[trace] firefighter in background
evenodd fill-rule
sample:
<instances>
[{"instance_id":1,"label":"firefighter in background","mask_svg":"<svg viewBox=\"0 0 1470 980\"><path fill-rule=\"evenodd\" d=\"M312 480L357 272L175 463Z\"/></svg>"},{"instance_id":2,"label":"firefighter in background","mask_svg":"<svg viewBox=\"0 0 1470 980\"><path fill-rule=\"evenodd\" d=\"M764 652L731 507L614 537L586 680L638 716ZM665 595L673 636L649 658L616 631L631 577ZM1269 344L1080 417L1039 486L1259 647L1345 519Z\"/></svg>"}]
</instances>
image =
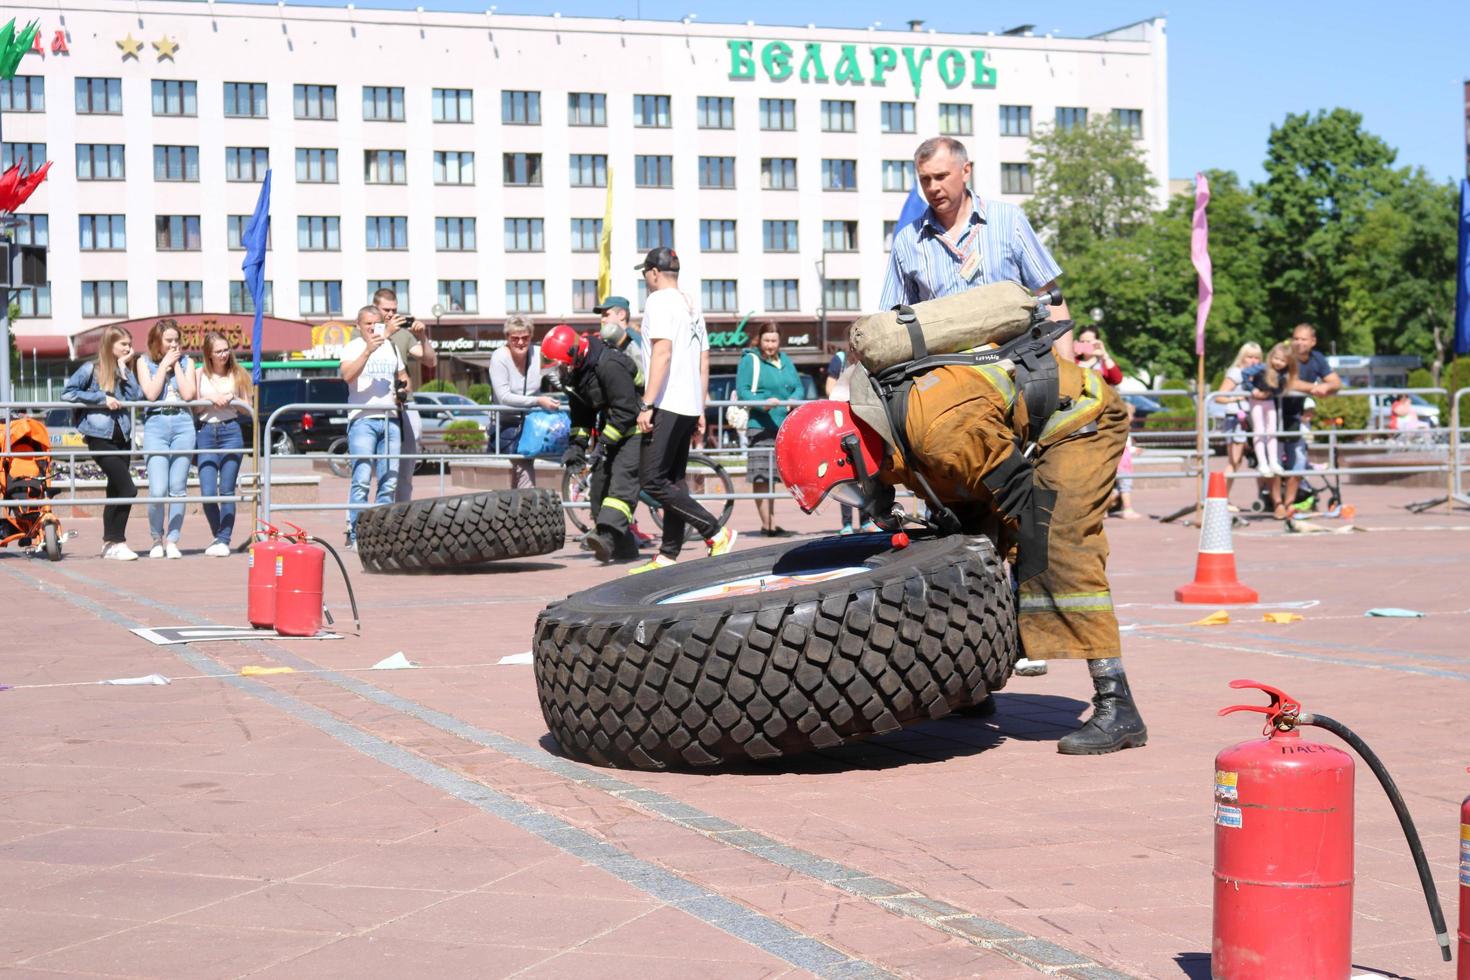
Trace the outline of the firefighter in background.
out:
<instances>
[{"instance_id":1,"label":"firefighter in background","mask_svg":"<svg viewBox=\"0 0 1470 980\"><path fill-rule=\"evenodd\" d=\"M639 559L640 555L630 519L639 494L640 443L636 423L642 392L638 366L628 354L599 337L581 336L565 324L554 327L541 343L541 356L561 365L563 386L568 395L572 427L569 445L562 458L562 466L575 469L586 467L590 473L589 495L595 527L582 541L601 563ZM597 431L596 445L588 452L592 431Z\"/></svg>"},{"instance_id":2,"label":"firefighter in background","mask_svg":"<svg viewBox=\"0 0 1470 980\"><path fill-rule=\"evenodd\" d=\"M1019 588L1018 607L1022 650L1031 659L1087 659L1095 690L1093 713L1083 726L1058 741L1063 754L1101 754L1146 744L1147 731L1133 701L1121 660L1121 644L1105 567L1108 550L1103 524L1117 465L1127 437L1128 421L1121 399L1098 375L1057 357L1051 399L1033 399L1017 385L1013 363L941 366L917 377L907 391L906 404L892 410L860 366L851 380L851 405L823 400L795 408L778 434L776 453L781 478L808 514L828 495L860 507L893 530L893 488L901 484L917 491L946 530L988 535L1010 561ZM987 698L976 713L990 714L994 703Z\"/></svg>"}]
</instances>

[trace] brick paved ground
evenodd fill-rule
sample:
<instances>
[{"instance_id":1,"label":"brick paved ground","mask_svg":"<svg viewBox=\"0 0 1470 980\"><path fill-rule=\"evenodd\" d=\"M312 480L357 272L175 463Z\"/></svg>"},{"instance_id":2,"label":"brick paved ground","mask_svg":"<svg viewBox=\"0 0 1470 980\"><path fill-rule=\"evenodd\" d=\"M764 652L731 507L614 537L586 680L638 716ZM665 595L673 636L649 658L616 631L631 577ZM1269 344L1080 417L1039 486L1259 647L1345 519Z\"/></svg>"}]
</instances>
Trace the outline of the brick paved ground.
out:
<instances>
[{"instance_id":1,"label":"brick paved ground","mask_svg":"<svg viewBox=\"0 0 1470 980\"><path fill-rule=\"evenodd\" d=\"M358 576L365 635L339 641L154 647L126 633L127 626L243 621L245 562L202 558L202 521L188 522L185 561L104 562L96 558L98 522L85 520L60 565L0 552L0 595L11 614L0 679L0 827L0 970L7 976L307 976L764 977L790 975L1206 977L1209 973L1212 755L1258 730L1251 717L1215 718L1236 676L1274 683L1358 729L1390 763L1420 824L1451 916L1458 801L1466 794L1467 592L1469 514L1411 516L1397 506L1425 491L1349 491L1367 533L1293 537L1268 520L1235 535L1243 576L1268 602L1315 601L1292 626L1264 624L1261 609L1237 610L1226 627L1184 626L1209 611L1172 605L1172 589L1191 578L1197 531L1148 521L1112 523L1114 581L1131 672L1153 739L1146 749L1097 758L1058 757L1052 742L1075 722L1090 691L1080 664L1055 664L1049 677L1012 681L993 722L945 720L859 746L721 775L610 773L556 757L537 706L530 667L495 663L527 649L534 615L546 602L611 575L574 550L476 575L410 579ZM1360 769L1355 957L1360 966L1417 977L1443 976L1410 863L1387 804ZM174 679L167 687L98 687L95 680L159 673ZM1172 511L1183 490L1141 490L1141 510ZM1364 619L1364 609L1385 604L1424 610L1426 619ZM400 649L430 670L363 671ZM248 679L233 675L246 665L295 666L299 673ZM810 532L823 526L782 504L784 522ZM736 522L750 530L754 511L742 504ZM334 533L337 516L307 522Z\"/></svg>"}]
</instances>

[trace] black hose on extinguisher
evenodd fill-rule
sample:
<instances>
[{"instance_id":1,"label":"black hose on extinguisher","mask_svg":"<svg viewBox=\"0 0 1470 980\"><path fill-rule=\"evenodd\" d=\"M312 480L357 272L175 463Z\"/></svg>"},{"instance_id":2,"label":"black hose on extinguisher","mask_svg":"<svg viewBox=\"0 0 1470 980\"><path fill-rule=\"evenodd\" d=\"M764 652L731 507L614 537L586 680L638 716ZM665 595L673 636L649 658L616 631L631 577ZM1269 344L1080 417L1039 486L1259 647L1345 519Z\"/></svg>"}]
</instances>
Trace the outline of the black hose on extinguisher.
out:
<instances>
[{"instance_id":1,"label":"black hose on extinguisher","mask_svg":"<svg viewBox=\"0 0 1470 980\"><path fill-rule=\"evenodd\" d=\"M1450 941L1445 919L1422 843L1407 807L1393 779L1382 762L1362 738L1340 722L1325 715L1303 712L1298 716L1297 725L1323 728L1341 738L1362 757L1379 781L1390 801L1398 818L1416 866L1444 962L1452 960Z\"/></svg>"},{"instance_id":2,"label":"black hose on extinguisher","mask_svg":"<svg viewBox=\"0 0 1470 980\"><path fill-rule=\"evenodd\" d=\"M337 550L325 541L308 535L305 540L319 545L326 549L333 557L338 565L342 575L347 591L354 621L354 631L356 635L361 635L360 618L354 592L344 564Z\"/></svg>"}]
</instances>

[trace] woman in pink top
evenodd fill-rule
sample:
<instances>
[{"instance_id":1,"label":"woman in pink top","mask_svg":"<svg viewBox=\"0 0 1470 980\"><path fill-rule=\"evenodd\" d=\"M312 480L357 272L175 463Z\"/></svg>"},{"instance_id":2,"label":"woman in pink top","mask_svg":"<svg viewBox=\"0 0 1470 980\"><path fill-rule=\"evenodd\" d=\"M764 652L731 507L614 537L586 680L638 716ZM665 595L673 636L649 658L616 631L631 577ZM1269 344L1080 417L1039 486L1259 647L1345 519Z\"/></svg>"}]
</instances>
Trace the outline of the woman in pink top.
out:
<instances>
[{"instance_id":1,"label":"woman in pink top","mask_svg":"<svg viewBox=\"0 0 1470 980\"><path fill-rule=\"evenodd\" d=\"M203 347L203 363L198 374L198 397L211 403L199 410L197 447L200 451L197 465L201 496L234 496L236 488L244 443L239 411L232 403L236 399L247 401L251 398L251 378L237 362L230 344L220 333L211 331L206 335ZM233 503L204 503L203 509L214 539L204 554L216 557L229 557L236 507Z\"/></svg>"}]
</instances>

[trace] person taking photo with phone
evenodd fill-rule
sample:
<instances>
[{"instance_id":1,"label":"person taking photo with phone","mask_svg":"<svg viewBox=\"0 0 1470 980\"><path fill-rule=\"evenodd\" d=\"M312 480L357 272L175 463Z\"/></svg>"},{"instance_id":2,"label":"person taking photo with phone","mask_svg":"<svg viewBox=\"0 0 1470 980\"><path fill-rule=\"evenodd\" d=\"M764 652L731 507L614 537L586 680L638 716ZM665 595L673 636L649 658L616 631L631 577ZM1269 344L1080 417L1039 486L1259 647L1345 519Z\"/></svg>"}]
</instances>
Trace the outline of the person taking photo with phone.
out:
<instances>
[{"instance_id":1,"label":"person taking photo with phone","mask_svg":"<svg viewBox=\"0 0 1470 980\"><path fill-rule=\"evenodd\" d=\"M352 471L349 502L354 505L366 504L374 474L377 481L376 504L387 504L395 501L398 466L397 454L402 450L398 391L407 391L408 377L396 347L386 341L386 326L378 309L370 305L359 309L356 319L358 335L343 348L339 368L340 374L349 387L348 453L351 459ZM356 550L356 525L361 508L354 506L348 510L347 548Z\"/></svg>"}]
</instances>

